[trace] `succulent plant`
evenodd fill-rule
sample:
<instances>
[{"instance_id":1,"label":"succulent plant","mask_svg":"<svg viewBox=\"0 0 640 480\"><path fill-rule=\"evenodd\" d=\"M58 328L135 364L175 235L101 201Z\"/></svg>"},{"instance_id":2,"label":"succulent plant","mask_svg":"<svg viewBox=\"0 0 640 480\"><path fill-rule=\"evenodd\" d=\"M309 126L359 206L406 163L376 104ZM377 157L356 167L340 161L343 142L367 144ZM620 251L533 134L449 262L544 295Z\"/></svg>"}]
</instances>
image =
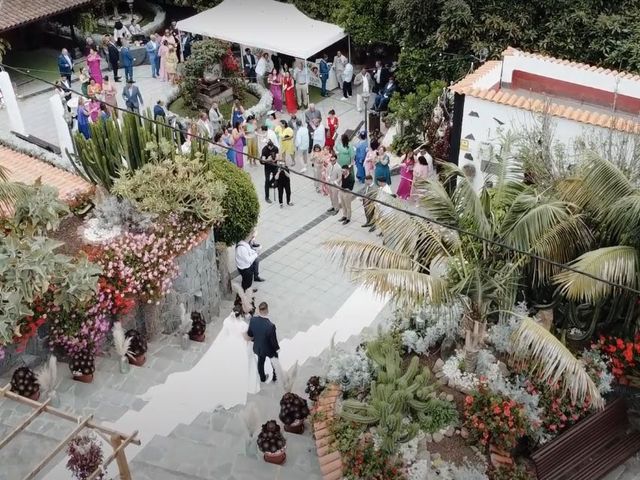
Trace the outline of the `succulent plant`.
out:
<instances>
[{"instance_id":1,"label":"succulent plant","mask_svg":"<svg viewBox=\"0 0 640 480\"><path fill-rule=\"evenodd\" d=\"M201 313L197 312L191 312L191 328L188 335L192 338L194 337L198 337L205 334L206 327L206 323Z\"/></svg>"},{"instance_id":2,"label":"succulent plant","mask_svg":"<svg viewBox=\"0 0 640 480\"><path fill-rule=\"evenodd\" d=\"M29 367L23 366L25 367L20 367L15 370L12 376L11 383L11 391L25 397L30 397L37 393L40 387L35 374Z\"/></svg>"},{"instance_id":3,"label":"succulent plant","mask_svg":"<svg viewBox=\"0 0 640 480\"><path fill-rule=\"evenodd\" d=\"M77 353L73 355L69 364L70 369L73 375L92 375L95 371L95 361L94 354L88 351L84 350Z\"/></svg>"},{"instance_id":4,"label":"succulent plant","mask_svg":"<svg viewBox=\"0 0 640 480\"><path fill-rule=\"evenodd\" d=\"M324 381L321 380L319 376L311 376L307 382L305 393L307 393L310 400L317 401L320 395L325 388Z\"/></svg>"},{"instance_id":5,"label":"succulent plant","mask_svg":"<svg viewBox=\"0 0 640 480\"><path fill-rule=\"evenodd\" d=\"M147 352L147 342L143 335L139 331L135 329L130 329L125 333L125 337L131 339L129 347L129 355L133 357L139 357L143 355Z\"/></svg>"},{"instance_id":6,"label":"succulent plant","mask_svg":"<svg viewBox=\"0 0 640 480\"><path fill-rule=\"evenodd\" d=\"M257 440L258 447L262 453L275 453L285 448L286 444L286 440L283 435L280 427L275 420L270 420L263 424Z\"/></svg>"},{"instance_id":7,"label":"succulent plant","mask_svg":"<svg viewBox=\"0 0 640 480\"><path fill-rule=\"evenodd\" d=\"M307 401L295 393L287 392L283 396L280 402L280 410L279 419L286 425L291 425L297 420L304 420L310 413L307 403Z\"/></svg>"}]
</instances>

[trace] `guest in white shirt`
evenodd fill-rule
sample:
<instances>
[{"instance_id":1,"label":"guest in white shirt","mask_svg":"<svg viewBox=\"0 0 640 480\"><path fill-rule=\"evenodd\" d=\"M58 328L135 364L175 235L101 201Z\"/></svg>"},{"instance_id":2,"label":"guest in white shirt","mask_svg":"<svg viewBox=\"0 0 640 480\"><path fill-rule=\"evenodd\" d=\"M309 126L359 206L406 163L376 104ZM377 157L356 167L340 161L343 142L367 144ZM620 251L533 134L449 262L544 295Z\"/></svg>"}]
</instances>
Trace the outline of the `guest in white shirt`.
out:
<instances>
[{"instance_id":1,"label":"guest in white shirt","mask_svg":"<svg viewBox=\"0 0 640 480\"><path fill-rule=\"evenodd\" d=\"M207 113L201 112L199 119L197 123L198 131L199 136L203 137L207 139L213 139L214 132L210 123Z\"/></svg>"},{"instance_id":2,"label":"guest in white shirt","mask_svg":"<svg viewBox=\"0 0 640 480\"><path fill-rule=\"evenodd\" d=\"M128 40L131 36L131 34L125 25L123 25L121 21L117 21L114 26L113 37L114 41L119 45L122 45L123 40Z\"/></svg>"},{"instance_id":3,"label":"guest in white shirt","mask_svg":"<svg viewBox=\"0 0 640 480\"><path fill-rule=\"evenodd\" d=\"M352 96L352 86L354 71L353 65L349 62L347 62L344 71L342 75L343 79L342 85L343 89L343 96L341 100L346 100Z\"/></svg>"},{"instance_id":4,"label":"guest in white shirt","mask_svg":"<svg viewBox=\"0 0 640 480\"><path fill-rule=\"evenodd\" d=\"M326 133L324 124L320 121L315 121L313 133L312 138L312 145L319 145L324 146L326 142Z\"/></svg>"},{"instance_id":5,"label":"guest in white shirt","mask_svg":"<svg viewBox=\"0 0 640 480\"><path fill-rule=\"evenodd\" d=\"M220 131L224 122L224 118L222 114L219 109L219 106L217 102L213 102L211 107L209 111L209 119L214 134Z\"/></svg>"},{"instance_id":6,"label":"guest in white shirt","mask_svg":"<svg viewBox=\"0 0 640 480\"><path fill-rule=\"evenodd\" d=\"M308 159L308 153L310 142L308 127L301 120L297 120L296 123L295 145L296 149L296 155L302 158L303 168L299 171L303 172L306 171L307 167Z\"/></svg>"},{"instance_id":7,"label":"guest in white shirt","mask_svg":"<svg viewBox=\"0 0 640 480\"><path fill-rule=\"evenodd\" d=\"M265 78L266 72L271 70L267 70L268 66L268 59L269 55L265 51L257 62L255 69L257 83L266 88Z\"/></svg>"},{"instance_id":8,"label":"guest in white shirt","mask_svg":"<svg viewBox=\"0 0 640 480\"><path fill-rule=\"evenodd\" d=\"M258 282L262 282L265 280L259 276L259 266L258 253L251 243L253 236L253 232L248 239L238 242L236 246L235 255L236 266L241 276L242 280L241 284L244 291L246 291L252 287L254 281Z\"/></svg>"},{"instance_id":9,"label":"guest in white shirt","mask_svg":"<svg viewBox=\"0 0 640 480\"><path fill-rule=\"evenodd\" d=\"M266 136L267 142L270 141L274 144L273 145L278 149L279 152L280 148L280 141L279 137L275 132L273 128L268 128L267 133L267 138Z\"/></svg>"},{"instance_id":10,"label":"guest in white shirt","mask_svg":"<svg viewBox=\"0 0 640 480\"><path fill-rule=\"evenodd\" d=\"M296 65L293 71L293 75L295 83L298 108L302 109L306 109L309 102L308 89L308 84L309 78L307 69L303 67L302 62L296 62Z\"/></svg>"},{"instance_id":11,"label":"guest in white shirt","mask_svg":"<svg viewBox=\"0 0 640 480\"><path fill-rule=\"evenodd\" d=\"M367 109L368 107L368 100L370 96L372 89L372 79L366 68L363 67L358 75L357 74L354 80L354 84L358 87L356 91L357 93L356 97L356 101L357 111L360 112L364 109L365 105L364 97L367 97Z\"/></svg>"},{"instance_id":12,"label":"guest in white shirt","mask_svg":"<svg viewBox=\"0 0 640 480\"><path fill-rule=\"evenodd\" d=\"M346 58L339 50L334 58L333 66L337 79L338 87L342 89L343 73L348 62L347 58Z\"/></svg>"}]
</instances>

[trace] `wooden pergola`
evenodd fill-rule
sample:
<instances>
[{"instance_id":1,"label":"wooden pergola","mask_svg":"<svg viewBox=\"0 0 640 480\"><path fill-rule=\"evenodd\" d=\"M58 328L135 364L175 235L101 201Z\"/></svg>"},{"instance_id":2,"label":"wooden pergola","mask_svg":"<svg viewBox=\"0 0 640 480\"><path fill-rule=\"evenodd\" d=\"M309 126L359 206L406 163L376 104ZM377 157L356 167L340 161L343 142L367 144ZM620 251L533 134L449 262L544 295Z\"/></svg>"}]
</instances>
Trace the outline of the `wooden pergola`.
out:
<instances>
[{"instance_id":1,"label":"wooden pergola","mask_svg":"<svg viewBox=\"0 0 640 480\"><path fill-rule=\"evenodd\" d=\"M0 441L0 450L5 446L39 416L43 413L48 413L73 423L75 427L31 472L24 476L22 480L32 480L42 471L49 462L69 444L72 439L85 429L93 430L112 446L113 451L86 480L94 480L115 460L117 464L120 480L131 480L131 475L125 453L126 446L130 444L140 445L140 441L137 437L139 431L135 431L131 434L127 435L94 422L91 415L84 417L78 417L53 407L49 406L50 398L43 402L32 400L10 391L11 384L8 384L0 390L0 396L29 406L35 410Z\"/></svg>"}]
</instances>

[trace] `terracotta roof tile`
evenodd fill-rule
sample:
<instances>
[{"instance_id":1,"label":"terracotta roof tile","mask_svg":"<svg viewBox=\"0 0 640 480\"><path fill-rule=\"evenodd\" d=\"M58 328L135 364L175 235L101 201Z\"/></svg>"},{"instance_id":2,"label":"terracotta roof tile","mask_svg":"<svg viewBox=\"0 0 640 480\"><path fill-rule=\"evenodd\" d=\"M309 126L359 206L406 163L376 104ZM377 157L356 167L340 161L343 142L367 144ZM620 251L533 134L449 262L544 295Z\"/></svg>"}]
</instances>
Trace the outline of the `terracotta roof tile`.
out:
<instances>
[{"instance_id":1,"label":"terracotta roof tile","mask_svg":"<svg viewBox=\"0 0 640 480\"><path fill-rule=\"evenodd\" d=\"M58 188L59 199L63 200L75 191L87 192L92 190L93 186L78 176L64 170L58 168L29 156L15 151L0 145L0 166L8 171L8 181L23 183L29 185L34 184L39 178L43 184Z\"/></svg>"},{"instance_id":2,"label":"terracotta roof tile","mask_svg":"<svg viewBox=\"0 0 640 480\"><path fill-rule=\"evenodd\" d=\"M0 2L0 32L8 30L54 15L91 3L91 0L4 0Z\"/></svg>"}]
</instances>

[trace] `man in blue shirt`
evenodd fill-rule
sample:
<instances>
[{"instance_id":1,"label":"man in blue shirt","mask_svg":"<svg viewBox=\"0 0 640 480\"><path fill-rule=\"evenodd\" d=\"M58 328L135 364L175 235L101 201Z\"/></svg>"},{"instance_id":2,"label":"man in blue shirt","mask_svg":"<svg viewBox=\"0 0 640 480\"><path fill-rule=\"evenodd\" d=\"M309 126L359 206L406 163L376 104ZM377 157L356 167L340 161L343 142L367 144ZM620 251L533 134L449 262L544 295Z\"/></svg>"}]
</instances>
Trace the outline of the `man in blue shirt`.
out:
<instances>
[{"instance_id":1,"label":"man in blue shirt","mask_svg":"<svg viewBox=\"0 0 640 480\"><path fill-rule=\"evenodd\" d=\"M152 35L149 41L145 45L146 50L148 59L150 63L151 67L152 78L156 78L159 74L158 69L158 63L156 58L159 46L156 40L156 36Z\"/></svg>"},{"instance_id":2,"label":"man in blue shirt","mask_svg":"<svg viewBox=\"0 0 640 480\"><path fill-rule=\"evenodd\" d=\"M125 41L121 50L121 55L123 63L123 67L125 71L125 78L127 82L133 82L133 57L130 51L129 44Z\"/></svg>"},{"instance_id":3,"label":"man in blue shirt","mask_svg":"<svg viewBox=\"0 0 640 480\"><path fill-rule=\"evenodd\" d=\"M327 81L329 77L330 67L327 61L328 55L325 53L319 63L319 70L321 82L321 96L325 97L329 97L326 87Z\"/></svg>"}]
</instances>

